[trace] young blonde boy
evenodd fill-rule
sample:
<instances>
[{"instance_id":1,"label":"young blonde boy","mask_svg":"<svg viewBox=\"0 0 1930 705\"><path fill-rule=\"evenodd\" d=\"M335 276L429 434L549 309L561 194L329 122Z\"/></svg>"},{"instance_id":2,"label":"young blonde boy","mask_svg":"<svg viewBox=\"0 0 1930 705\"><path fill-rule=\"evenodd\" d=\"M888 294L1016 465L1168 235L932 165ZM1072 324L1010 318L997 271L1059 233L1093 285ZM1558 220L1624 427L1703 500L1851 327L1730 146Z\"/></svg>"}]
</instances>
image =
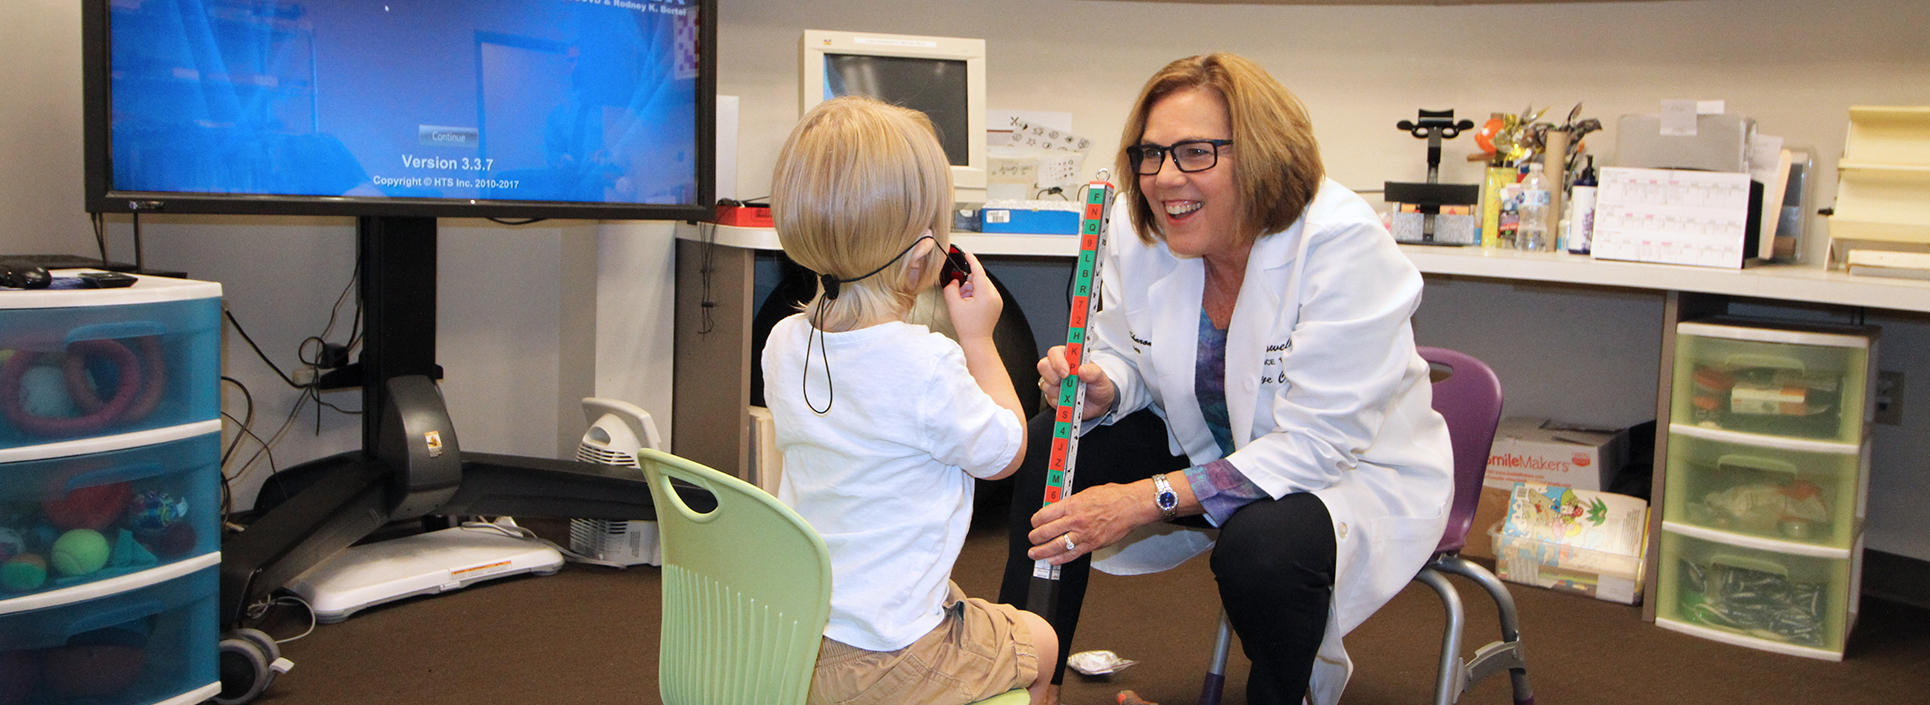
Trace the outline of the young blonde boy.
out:
<instances>
[{"instance_id":1,"label":"young blonde boy","mask_svg":"<svg viewBox=\"0 0 1930 705\"><path fill-rule=\"evenodd\" d=\"M770 205L785 254L819 276L820 293L799 312L774 326L764 352L765 389L785 467L777 497L797 510L823 536L833 563L832 609L811 687L809 703L968 703L1023 686L1042 704L1058 650L1056 635L1044 619L1015 608L964 596L949 578L970 522L974 478L1002 479L1018 468L1026 441L1021 405L991 339L1003 302L971 257L973 273L965 282L945 285L943 296L958 342L903 320L920 292L938 285L949 241L952 198L951 171L927 117L918 112L859 97L827 101L806 114L785 143L774 176Z\"/></svg>"}]
</instances>

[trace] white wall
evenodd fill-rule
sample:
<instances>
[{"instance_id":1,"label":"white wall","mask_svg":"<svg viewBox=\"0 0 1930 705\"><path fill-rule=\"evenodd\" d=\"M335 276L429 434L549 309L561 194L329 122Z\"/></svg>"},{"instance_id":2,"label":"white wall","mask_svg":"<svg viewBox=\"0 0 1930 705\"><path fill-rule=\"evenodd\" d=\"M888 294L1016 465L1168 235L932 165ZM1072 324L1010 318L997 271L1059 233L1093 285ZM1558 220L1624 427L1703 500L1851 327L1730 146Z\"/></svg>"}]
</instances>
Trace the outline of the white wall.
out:
<instances>
[{"instance_id":1,"label":"white wall","mask_svg":"<svg viewBox=\"0 0 1930 705\"><path fill-rule=\"evenodd\" d=\"M1584 114L1610 125L1624 113L1655 112L1662 99L1724 99L1731 111L1753 116L1762 131L1817 150L1817 206L1830 204L1850 105L1930 105L1930 2L1858 0L1820 4L1798 0L1696 0L1680 2L1410 6L1312 6L1034 0L917 3L916 10L882 11L888 4L847 0L724 0L720 91L741 97L739 193L766 195L775 154L797 113L798 37L807 28L986 38L990 108L1071 112L1075 132L1115 146L1125 114L1145 78L1169 60L1217 49L1240 53L1259 62L1307 102L1330 175L1355 189L1378 189L1383 181L1419 181L1425 178L1425 145L1393 127L1420 108L1449 109L1480 122L1490 113L1546 108L1558 119L1581 100ZM1416 327L1422 343L1463 349L1492 362L1508 388L1508 413L1603 425L1628 425L1653 418L1662 307L1660 294L1469 280L1431 282ZM1930 488L1925 472L1930 450L1930 393L1906 399L1906 426L1879 428L1870 496L1869 547L1930 559L1930 522L1916 506ZM1908 370L1910 379L1930 379L1930 366L1914 360L1930 326L1924 315L1871 319L1886 326L1883 368ZM1476 147L1466 136L1445 145L1442 181L1477 183L1479 169L1462 158ZM1613 130L1587 138L1600 163L1613 163Z\"/></svg>"},{"instance_id":2,"label":"white wall","mask_svg":"<svg viewBox=\"0 0 1930 705\"><path fill-rule=\"evenodd\" d=\"M1753 116L1763 131L1818 150L1818 206L1830 204L1849 105L1930 105L1930 4L1912 0L1690 0L1678 2L1416 6L1298 6L1042 0L884 2L848 0L721 0L719 92L741 97L737 194L766 195L774 155L796 114L798 38L806 27L987 38L991 107L1070 112L1075 130L1109 146L1143 78L1172 58L1224 48L1258 60L1307 101L1330 173L1344 184L1363 189L1424 176L1424 145L1392 126L1421 108L1449 108L1478 121L1491 112L1550 107L1557 116L1584 100L1584 114L1609 122L1622 113L1653 111L1662 98L1725 99L1732 110ZM495 452L550 454L574 444L574 392L593 376L595 392L635 400L668 426L668 226L601 226L592 238L570 223L513 229L482 222L444 222L440 358L451 376L445 387L466 447ZM1650 419L1661 298L1651 294L1457 280L1431 283L1417 327L1424 343L1458 347L1494 361L1509 388L1510 412L1608 425ZM67 0L13 0L0 5L0 203L9 217L4 249L91 252L93 240L80 206L79 8ZM288 366L300 337L318 332L349 272L353 225L341 219L149 219L149 259L225 283L230 306L271 353ZM1930 366L1906 358L1930 341L1930 320L1878 313L1870 321L1886 325L1883 369L1904 369L1912 381L1904 426L1879 428L1869 527L1870 547L1930 559L1930 519L1917 509L1930 478ZM326 414L320 439L292 432L276 456L281 465L354 446L353 421ZM267 383L246 347L228 342L227 368L257 392L258 418L284 416L292 394ZM1473 182L1476 169L1457 159L1474 148L1467 137L1448 143L1443 180ZM596 338L594 373L584 371L578 344ZM1590 136L1591 152L1613 155L1613 133ZM116 254L125 260L126 222L115 222ZM579 318L586 298L595 301L594 331Z\"/></svg>"}]
</instances>

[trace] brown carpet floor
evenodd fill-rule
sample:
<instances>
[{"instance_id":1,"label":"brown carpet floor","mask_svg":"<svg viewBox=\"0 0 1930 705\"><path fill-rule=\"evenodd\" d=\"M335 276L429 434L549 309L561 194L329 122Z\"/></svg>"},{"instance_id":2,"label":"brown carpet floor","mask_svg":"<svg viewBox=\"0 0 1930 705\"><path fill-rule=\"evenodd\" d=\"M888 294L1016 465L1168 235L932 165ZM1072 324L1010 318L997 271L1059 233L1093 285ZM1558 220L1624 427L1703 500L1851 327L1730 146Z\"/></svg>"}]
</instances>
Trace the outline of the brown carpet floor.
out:
<instances>
[{"instance_id":1,"label":"brown carpet floor","mask_svg":"<svg viewBox=\"0 0 1930 705\"><path fill-rule=\"evenodd\" d=\"M553 576L514 578L368 610L281 647L297 665L256 702L283 704L659 703L656 682L659 570L646 566L617 570L573 565ZM1550 705L1629 703L1930 703L1930 611L1867 598L1845 662L1833 663L1755 651L1670 632L1641 621L1639 608L1511 584L1522 615L1524 645L1538 701ZM1165 574L1124 578L1096 574L1075 650L1107 649L1140 663L1111 676L1097 679L1068 674L1064 701L1071 705L1110 705L1121 688L1166 705L1190 705L1196 700L1219 609L1205 561L1196 560ZM1431 697L1443 616L1439 601L1430 590L1415 583L1347 639L1357 667L1344 699L1347 704L1424 703ZM1006 542L1002 530L974 533L954 574L967 593L994 598ZM1470 613L1466 652L1498 637L1492 608L1477 589L1463 583L1461 591ZM1461 703L1509 703L1508 679L1497 676L1477 686ZM307 623L296 607L272 614L267 627L278 639L301 633ZM1245 663L1236 652L1228 680L1226 703L1243 702ZM562 527L528 522L554 538Z\"/></svg>"}]
</instances>

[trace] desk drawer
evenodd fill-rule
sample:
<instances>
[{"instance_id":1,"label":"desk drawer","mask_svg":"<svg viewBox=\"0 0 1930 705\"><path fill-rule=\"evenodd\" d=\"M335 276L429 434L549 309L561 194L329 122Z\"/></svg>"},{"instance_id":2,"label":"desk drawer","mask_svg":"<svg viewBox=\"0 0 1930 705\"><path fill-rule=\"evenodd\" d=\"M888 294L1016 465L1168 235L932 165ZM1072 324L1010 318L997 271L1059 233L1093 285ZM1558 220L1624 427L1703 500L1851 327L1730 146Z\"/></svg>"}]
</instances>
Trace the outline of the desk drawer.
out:
<instances>
[{"instance_id":1,"label":"desk drawer","mask_svg":"<svg viewBox=\"0 0 1930 705\"><path fill-rule=\"evenodd\" d=\"M0 702L27 705L136 705L166 701L217 682L217 568L212 566L178 578L108 596L38 610L0 615Z\"/></svg>"}]
</instances>

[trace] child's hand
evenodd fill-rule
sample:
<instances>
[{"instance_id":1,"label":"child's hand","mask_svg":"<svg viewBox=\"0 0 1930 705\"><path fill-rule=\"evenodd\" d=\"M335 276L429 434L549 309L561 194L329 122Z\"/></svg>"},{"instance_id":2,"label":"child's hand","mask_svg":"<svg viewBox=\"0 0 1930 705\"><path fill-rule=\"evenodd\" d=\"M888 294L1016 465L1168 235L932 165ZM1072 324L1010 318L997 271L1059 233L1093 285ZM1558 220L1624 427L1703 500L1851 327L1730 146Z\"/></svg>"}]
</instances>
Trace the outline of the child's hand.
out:
<instances>
[{"instance_id":1,"label":"child's hand","mask_svg":"<svg viewBox=\"0 0 1930 705\"><path fill-rule=\"evenodd\" d=\"M975 255L965 252L972 266L972 272L964 282L948 284L944 290L944 297L953 325L961 340L978 337L990 338L1003 308L1003 301L997 289L986 279L985 270Z\"/></svg>"}]
</instances>

